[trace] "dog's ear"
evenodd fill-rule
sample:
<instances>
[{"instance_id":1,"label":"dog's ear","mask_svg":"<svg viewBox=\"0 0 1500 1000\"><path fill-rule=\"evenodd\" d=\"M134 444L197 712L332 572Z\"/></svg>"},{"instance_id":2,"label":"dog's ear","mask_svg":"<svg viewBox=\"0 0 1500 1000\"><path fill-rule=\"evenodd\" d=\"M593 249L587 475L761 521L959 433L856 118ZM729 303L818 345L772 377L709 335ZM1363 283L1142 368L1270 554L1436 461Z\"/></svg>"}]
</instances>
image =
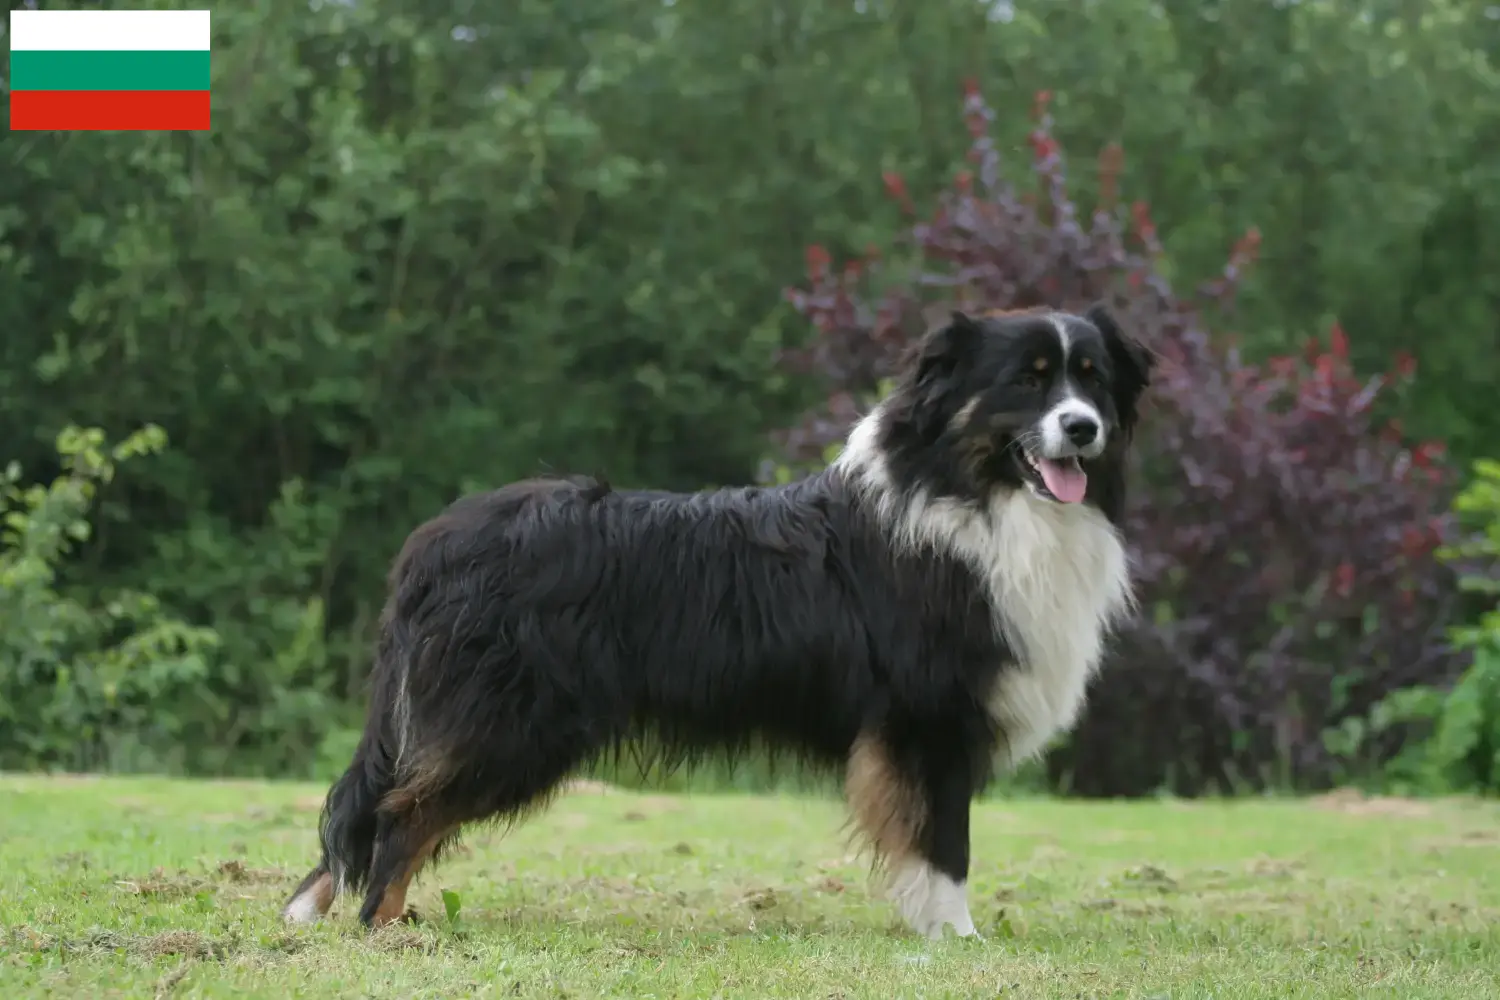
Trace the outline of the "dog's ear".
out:
<instances>
[{"instance_id":1,"label":"dog's ear","mask_svg":"<svg viewBox=\"0 0 1500 1000\"><path fill-rule=\"evenodd\" d=\"M955 374L976 352L982 333L978 322L961 311L953 311L947 324L931 332L924 338L919 347L913 379L914 386L920 387L939 381L952 379Z\"/></svg>"},{"instance_id":2,"label":"dog's ear","mask_svg":"<svg viewBox=\"0 0 1500 1000\"><path fill-rule=\"evenodd\" d=\"M953 311L947 324L927 334L918 347L909 385L909 417L916 426L924 432L943 429L951 415L948 411L960 404L958 391L961 386L963 371L976 355L983 334L978 322L961 311Z\"/></svg>"},{"instance_id":3,"label":"dog's ear","mask_svg":"<svg viewBox=\"0 0 1500 1000\"><path fill-rule=\"evenodd\" d=\"M1114 373L1113 384L1117 413L1122 425L1128 428L1134 424L1139 399L1149 385L1152 373L1156 365L1156 355L1142 343L1122 330L1112 315L1101 303L1088 309L1086 317L1102 334L1110 356Z\"/></svg>"}]
</instances>

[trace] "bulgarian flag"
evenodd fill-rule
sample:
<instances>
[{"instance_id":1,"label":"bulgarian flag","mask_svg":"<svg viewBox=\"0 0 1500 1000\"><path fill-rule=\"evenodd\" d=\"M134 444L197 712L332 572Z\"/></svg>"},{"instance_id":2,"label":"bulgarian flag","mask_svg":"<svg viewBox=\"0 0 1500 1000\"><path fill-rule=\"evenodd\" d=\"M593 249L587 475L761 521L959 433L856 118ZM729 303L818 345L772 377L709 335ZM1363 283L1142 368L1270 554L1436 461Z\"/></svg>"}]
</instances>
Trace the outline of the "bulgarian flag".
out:
<instances>
[{"instance_id":1,"label":"bulgarian flag","mask_svg":"<svg viewBox=\"0 0 1500 1000\"><path fill-rule=\"evenodd\" d=\"M11 130L208 130L210 126L210 12L206 10L76 10L56 11L14 10L10 12L10 108Z\"/></svg>"}]
</instances>

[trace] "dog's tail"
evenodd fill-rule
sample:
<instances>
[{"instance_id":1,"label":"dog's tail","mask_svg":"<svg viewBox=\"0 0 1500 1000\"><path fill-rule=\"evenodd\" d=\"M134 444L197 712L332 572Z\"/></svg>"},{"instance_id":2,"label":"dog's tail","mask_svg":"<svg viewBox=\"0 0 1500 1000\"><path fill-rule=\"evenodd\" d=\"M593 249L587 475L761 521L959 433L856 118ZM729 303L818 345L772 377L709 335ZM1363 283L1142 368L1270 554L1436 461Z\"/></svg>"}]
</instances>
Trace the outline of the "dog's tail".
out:
<instances>
[{"instance_id":1,"label":"dog's tail","mask_svg":"<svg viewBox=\"0 0 1500 1000\"><path fill-rule=\"evenodd\" d=\"M359 745L349 766L331 788L325 801L320 824L321 866L332 875L335 894L355 892L363 887L371 870L377 830L377 810L383 798L394 786L393 761L379 739L371 740L368 732Z\"/></svg>"},{"instance_id":2,"label":"dog's tail","mask_svg":"<svg viewBox=\"0 0 1500 1000\"><path fill-rule=\"evenodd\" d=\"M323 865L331 873L336 894L362 889L371 871L378 830L378 810L401 779L411 714L408 680L414 638L397 614L394 599L383 614L371 678L370 702L365 729L348 767L329 790L323 809L320 832ZM404 566L398 565L392 584L398 584Z\"/></svg>"},{"instance_id":3,"label":"dog's tail","mask_svg":"<svg viewBox=\"0 0 1500 1000\"><path fill-rule=\"evenodd\" d=\"M365 727L348 766L331 787L325 799L319 825L320 861L293 894L284 911L289 920L309 920L326 911L336 896L361 891L368 883L374 862L381 807L398 783L410 711L407 687L408 656L411 645L407 631L393 620L393 609L389 606L382 618L371 683L369 708Z\"/></svg>"}]
</instances>

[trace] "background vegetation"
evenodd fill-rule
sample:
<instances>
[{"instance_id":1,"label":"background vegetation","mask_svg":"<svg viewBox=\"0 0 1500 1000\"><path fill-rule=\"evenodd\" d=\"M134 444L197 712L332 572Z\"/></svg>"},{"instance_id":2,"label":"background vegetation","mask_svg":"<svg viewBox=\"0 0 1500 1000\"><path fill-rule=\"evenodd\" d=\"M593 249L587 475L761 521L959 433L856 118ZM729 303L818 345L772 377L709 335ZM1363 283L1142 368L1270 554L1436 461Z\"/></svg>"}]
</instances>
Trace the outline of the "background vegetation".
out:
<instances>
[{"instance_id":1,"label":"background vegetation","mask_svg":"<svg viewBox=\"0 0 1500 1000\"><path fill-rule=\"evenodd\" d=\"M0 438L8 461L0 569L0 767L321 777L349 750L385 564L407 530L461 492L549 469L606 473L614 482L684 488L750 480L819 460L929 307L966 294L994 299L1110 297L1181 366L1155 413L1134 538L1152 597L1082 727L1033 777L1051 788L1103 795L1361 781L1413 789L1496 788L1500 773L1500 620L1494 615L1500 500L1493 463L1500 416L1500 19L1483 0L939 0L473 3L464 0L256 1L214 11L214 129L207 134L12 134L0 153Z\"/></svg>"}]
</instances>

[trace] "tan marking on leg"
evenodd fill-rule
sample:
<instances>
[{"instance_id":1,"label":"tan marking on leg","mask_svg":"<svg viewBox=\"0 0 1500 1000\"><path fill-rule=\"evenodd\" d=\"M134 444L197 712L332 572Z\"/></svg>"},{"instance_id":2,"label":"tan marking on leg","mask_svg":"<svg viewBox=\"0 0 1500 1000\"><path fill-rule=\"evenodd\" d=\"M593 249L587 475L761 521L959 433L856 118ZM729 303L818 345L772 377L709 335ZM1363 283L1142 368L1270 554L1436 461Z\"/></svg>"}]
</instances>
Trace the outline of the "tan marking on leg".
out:
<instances>
[{"instance_id":1,"label":"tan marking on leg","mask_svg":"<svg viewBox=\"0 0 1500 1000\"><path fill-rule=\"evenodd\" d=\"M968 909L964 886L935 870L918 852L918 839L926 818L926 805L919 789L901 775L878 737L862 734L851 750L845 788L854 819L875 850L877 869L884 868L886 891L904 921L920 934L939 939L950 924L961 937L976 934Z\"/></svg>"},{"instance_id":2,"label":"tan marking on leg","mask_svg":"<svg viewBox=\"0 0 1500 1000\"><path fill-rule=\"evenodd\" d=\"M924 814L924 805L919 791L904 780L894 766L885 747L874 735L861 735L851 748L846 777L846 796L855 823L873 851L877 867L899 867L901 862L915 855Z\"/></svg>"},{"instance_id":3,"label":"tan marking on leg","mask_svg":"<svg viewBox=\"0 0 1500 1000\"><path fill-rule=\"evenodd\" d=\"M372 927L379 928L402 918L406 911L406 897L411 883L420 870L431 857L440 842L455 831L458 827L448 827L430 837L414 855L402 873L389 884L372 919Z\"/></svg>"}]
</instances>

